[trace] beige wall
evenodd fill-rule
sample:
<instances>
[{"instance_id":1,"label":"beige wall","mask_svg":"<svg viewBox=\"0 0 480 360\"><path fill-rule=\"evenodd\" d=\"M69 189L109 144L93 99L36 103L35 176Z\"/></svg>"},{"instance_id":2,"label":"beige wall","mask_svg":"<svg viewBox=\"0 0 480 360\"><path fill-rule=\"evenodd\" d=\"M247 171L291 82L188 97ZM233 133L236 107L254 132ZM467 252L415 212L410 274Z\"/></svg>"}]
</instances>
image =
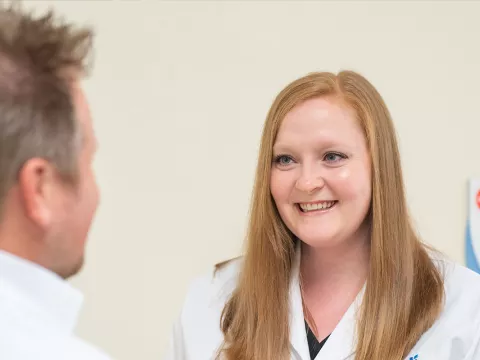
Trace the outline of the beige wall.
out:
<instances>
[{"instance_id":1,"label":"beige wall","mask_svg":"<svg viewBox=\"0 0 480 360\"><path fill-rule=\"evenodd\" d=\"M480 176L478 137L480 133L480 46L479 2L345 1L276 2L272 1L89 1L48 1L70 18L91 23L98 29L96 65L94 75L87 83L101 147L96 165L104 198L90 237L87 263L83 273L72 282L86 292L86 305L79 328L79 334L105 348L118 359L161 359L172 322L180 307L188 282L216 262L238 254L241 248L260 132L265 115L274 96L286 83L310 71L353 69L365 74L379 89L390 108L398 128L410 205L419 230L426 240L463 264L463 243L466 209L466 181L471 176ZM32 0L29 5L42 9L48 2Z\"/></svg>"}]
</instances>

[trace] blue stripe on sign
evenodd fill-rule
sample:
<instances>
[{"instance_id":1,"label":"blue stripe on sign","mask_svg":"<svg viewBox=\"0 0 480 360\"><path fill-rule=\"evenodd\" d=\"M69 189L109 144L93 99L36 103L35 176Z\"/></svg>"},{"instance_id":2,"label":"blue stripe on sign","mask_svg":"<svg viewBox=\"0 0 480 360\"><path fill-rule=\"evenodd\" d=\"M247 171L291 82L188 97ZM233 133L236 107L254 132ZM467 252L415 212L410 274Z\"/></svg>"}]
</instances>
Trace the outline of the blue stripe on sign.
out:
<instances>
[{"instance_id":1,"label":"blue stripe on sign","mask_svg":"<svg viewBox=\"0 0 480 360\"><path fill-rule=\"evenodd\" d=\"M470 225L470 221L469 220L467 224L466 237L466 259L467 267L474 271L478 273L480 273L480 269L479 260L474 252L472 240Z\"/></svg>"}]
</instances>

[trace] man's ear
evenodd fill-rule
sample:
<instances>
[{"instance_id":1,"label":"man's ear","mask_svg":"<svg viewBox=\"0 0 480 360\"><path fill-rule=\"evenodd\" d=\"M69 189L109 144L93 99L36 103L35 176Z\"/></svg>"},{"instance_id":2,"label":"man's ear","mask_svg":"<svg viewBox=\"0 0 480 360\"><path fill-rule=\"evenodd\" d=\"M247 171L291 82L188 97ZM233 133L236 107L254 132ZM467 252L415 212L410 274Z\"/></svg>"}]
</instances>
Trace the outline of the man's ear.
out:
<instances>
[{"instance_id":1,"label":"man's ear","mask_svg":"<svg viewBox=\"0 0 480 360\"><path fill-rule=\"evenodd\" d=\"M19 175L18 184L26 216L36 223L40 227L44 229L49 228L51 224L53 216L53 197L55 181L55 171L53 166L46 160L39 158L34 158L27 161L21 169Z\"/></svg>"}]
</instances>

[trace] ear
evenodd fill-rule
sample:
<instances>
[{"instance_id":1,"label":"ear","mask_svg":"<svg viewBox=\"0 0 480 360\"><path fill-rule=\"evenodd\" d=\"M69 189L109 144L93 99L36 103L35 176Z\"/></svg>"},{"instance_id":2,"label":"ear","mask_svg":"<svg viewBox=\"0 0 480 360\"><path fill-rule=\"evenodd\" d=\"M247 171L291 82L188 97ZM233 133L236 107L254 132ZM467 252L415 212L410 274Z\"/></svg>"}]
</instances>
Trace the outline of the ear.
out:
<instances>
[{"instance_id":1,"label":"ear","mask_svg":"<svg viewBox=\"0 0 480 360\"><path fill-rule=\"evenodd\" d=\"M40 227L46 229L50 227L52 222L54 210L54 200L53 196L55 192L56 172L53 166L46 160L38 158L34 158L27 161L21 169L19 175L19 179L18 184L26 215Z\"/></svg>"}]
</instances>

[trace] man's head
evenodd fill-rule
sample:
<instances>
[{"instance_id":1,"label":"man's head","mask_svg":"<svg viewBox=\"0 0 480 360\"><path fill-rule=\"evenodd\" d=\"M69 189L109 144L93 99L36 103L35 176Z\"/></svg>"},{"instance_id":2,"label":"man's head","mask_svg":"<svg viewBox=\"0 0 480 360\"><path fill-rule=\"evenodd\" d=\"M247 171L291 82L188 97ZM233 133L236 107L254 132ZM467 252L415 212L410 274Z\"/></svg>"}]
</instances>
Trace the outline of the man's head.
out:
<instances>
[{"instance_id":1,"label":"man's head","mask_svg":"<svg viewBox=\"0 0 480 360\"><path fill-rule=\"evenodd\" d=\"M88 68L87 62L91 51L93 33L88 29L76 29L72 25L59 22L51 12L41 17L36 17L18 8L0 8L0 248L44 266L66 278L76 273L83 263L84 245L92 219L98 204L98 191L91 165L96 145L88 104L80 83Z\"/></svg>"}]
</instances>

